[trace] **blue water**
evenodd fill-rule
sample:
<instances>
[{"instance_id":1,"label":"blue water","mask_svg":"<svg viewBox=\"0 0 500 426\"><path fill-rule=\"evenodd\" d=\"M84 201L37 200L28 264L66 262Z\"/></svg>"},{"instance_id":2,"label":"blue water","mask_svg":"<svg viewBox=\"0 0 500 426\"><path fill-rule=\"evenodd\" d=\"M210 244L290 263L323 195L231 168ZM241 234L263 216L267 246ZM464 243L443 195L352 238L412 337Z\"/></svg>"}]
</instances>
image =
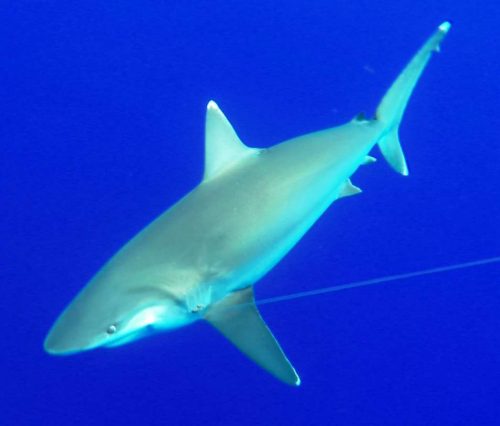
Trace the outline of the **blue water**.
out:
<instances>
[{"instance_id":1,"label":"blue water","mask_svg":"<svg viewBox=\"0 0 500 426\"><path fill-rule=\"evenodd\" d=\"M412 54L439 23L449 18L454 25L439 54L432 59L411 101L400 133L410 170L408 179L394 174L383 161L359 171L352 179L365 193L335 203L295 249L256 288L258 299L500 255L499 196L500 7L496 1L255 1L84 1L3 1L0 32L0 278L1 286L0 425L500 425L500 265L493 264L262 306L262 313L302 377L302 387L289 389L255 366L204 323L111 350L99 350L64 359L45 355L41 344L55 317L99 267L137 231L200 181L202 174L204 108L209 99L215 99L248 145L267 146L296 135L343 123L361 111L372 113L382 94Z\"/></svg>"}]
</instances>

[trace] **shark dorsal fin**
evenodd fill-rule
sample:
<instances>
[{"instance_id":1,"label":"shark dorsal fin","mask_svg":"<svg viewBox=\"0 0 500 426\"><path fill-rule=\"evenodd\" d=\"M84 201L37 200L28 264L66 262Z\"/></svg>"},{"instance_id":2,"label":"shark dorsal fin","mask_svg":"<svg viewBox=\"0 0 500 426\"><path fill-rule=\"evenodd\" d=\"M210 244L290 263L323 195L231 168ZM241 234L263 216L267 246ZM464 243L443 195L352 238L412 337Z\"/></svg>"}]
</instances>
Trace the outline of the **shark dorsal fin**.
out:
<instances>
[{"instance_id":1,"label":"shark dorsal fin","mask_svg":"<svg viewBox=\"0 0 500 426\"><path fill-rule=\"evenodd\" d=\"M263 368L285 383L296 386L300 385L300 379L283 352L280 346L261 317L254 301L253 288L250 287L231 293L220 301L209 307L205 315L205 319L235 345L238 349Z\"/></svg>"},{"instance_id":2,"label":"shark dorsal fin","mask_svg":"<svg viewBox=\"0 0 500 426\"><path fill-rule=\"evenodd\" d=\"M241 141L230 123L214 101L210 101L207 106L206 120L205 125L205 163L204 180L210 179L218 174L229 166L255 150L244 145Z\"/></svg>"}]
</instances>

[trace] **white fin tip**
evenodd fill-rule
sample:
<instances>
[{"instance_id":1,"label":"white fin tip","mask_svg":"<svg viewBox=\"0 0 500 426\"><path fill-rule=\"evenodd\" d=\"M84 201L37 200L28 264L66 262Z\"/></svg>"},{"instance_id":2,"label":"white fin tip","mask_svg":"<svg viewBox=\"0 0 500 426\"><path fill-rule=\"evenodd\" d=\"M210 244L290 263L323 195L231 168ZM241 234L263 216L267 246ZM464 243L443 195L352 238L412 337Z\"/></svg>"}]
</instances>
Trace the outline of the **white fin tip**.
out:
<instances>
[{"instance_id":1,"label":"white fin tip","mask_svg":"<svg viewBox=\"0 0 500 426\"><path fill-rule=\"evenodd\" d=\"M207 105L207 109L212 110L219 110L219 108L215 101L211 100L210 100Z\"/></svg>"},{"instance_id":2,"label":"white fin tip","mask_svg":"<svg viewBox=\"0 0 500 426\"><path fill-rule=\"evenodd\" d=\"M451 27L451 23L447 21L445 21L438 27L439 31L446 34L450 29Z\"/></svg>"}]
</instances>

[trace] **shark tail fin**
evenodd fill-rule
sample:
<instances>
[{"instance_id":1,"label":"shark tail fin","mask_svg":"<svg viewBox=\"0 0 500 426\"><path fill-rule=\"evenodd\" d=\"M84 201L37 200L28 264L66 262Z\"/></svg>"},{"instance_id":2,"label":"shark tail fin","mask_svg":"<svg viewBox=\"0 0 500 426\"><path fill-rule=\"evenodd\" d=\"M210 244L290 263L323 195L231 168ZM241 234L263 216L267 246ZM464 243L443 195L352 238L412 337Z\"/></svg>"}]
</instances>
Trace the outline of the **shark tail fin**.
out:
<instances>
[{"instance_id":1,"label":"shark tail fin","mask_svg":"<svg viewBox=\"0 0 500 426\"><path fill-rule=\"evenodd\" d=\"M408 175L408 170L403 152L399 141L398 132L399 125L412 92L428 62L433 52L439 51L439 45L448 32L451 26L450 22L443 22L424 44L407 65L386 93L378 107L376 113L376 119L384 125L386 130L379 142L379 147L383 156L391 166L395 170L403 175Z\"/></svg>"}]
</instances>

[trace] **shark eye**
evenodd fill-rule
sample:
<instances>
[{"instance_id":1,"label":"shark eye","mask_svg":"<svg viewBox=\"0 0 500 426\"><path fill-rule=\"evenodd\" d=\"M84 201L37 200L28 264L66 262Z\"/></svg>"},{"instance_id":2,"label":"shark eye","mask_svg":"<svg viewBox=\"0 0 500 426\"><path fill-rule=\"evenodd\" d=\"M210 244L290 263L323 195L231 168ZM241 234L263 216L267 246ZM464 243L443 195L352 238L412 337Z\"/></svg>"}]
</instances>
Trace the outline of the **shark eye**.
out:
<instances>
[{"instance_id":1,"label":"shark eye","mask_svg":"<svg viewBox=\"0 0 500 426\"><path fill-rule=\"evenodd\" d=\"M111 324L107 329L106 332L109 336L110 335L114 334L117 330L117 328L115 324Z\"/></svg>"}]
</instances>

